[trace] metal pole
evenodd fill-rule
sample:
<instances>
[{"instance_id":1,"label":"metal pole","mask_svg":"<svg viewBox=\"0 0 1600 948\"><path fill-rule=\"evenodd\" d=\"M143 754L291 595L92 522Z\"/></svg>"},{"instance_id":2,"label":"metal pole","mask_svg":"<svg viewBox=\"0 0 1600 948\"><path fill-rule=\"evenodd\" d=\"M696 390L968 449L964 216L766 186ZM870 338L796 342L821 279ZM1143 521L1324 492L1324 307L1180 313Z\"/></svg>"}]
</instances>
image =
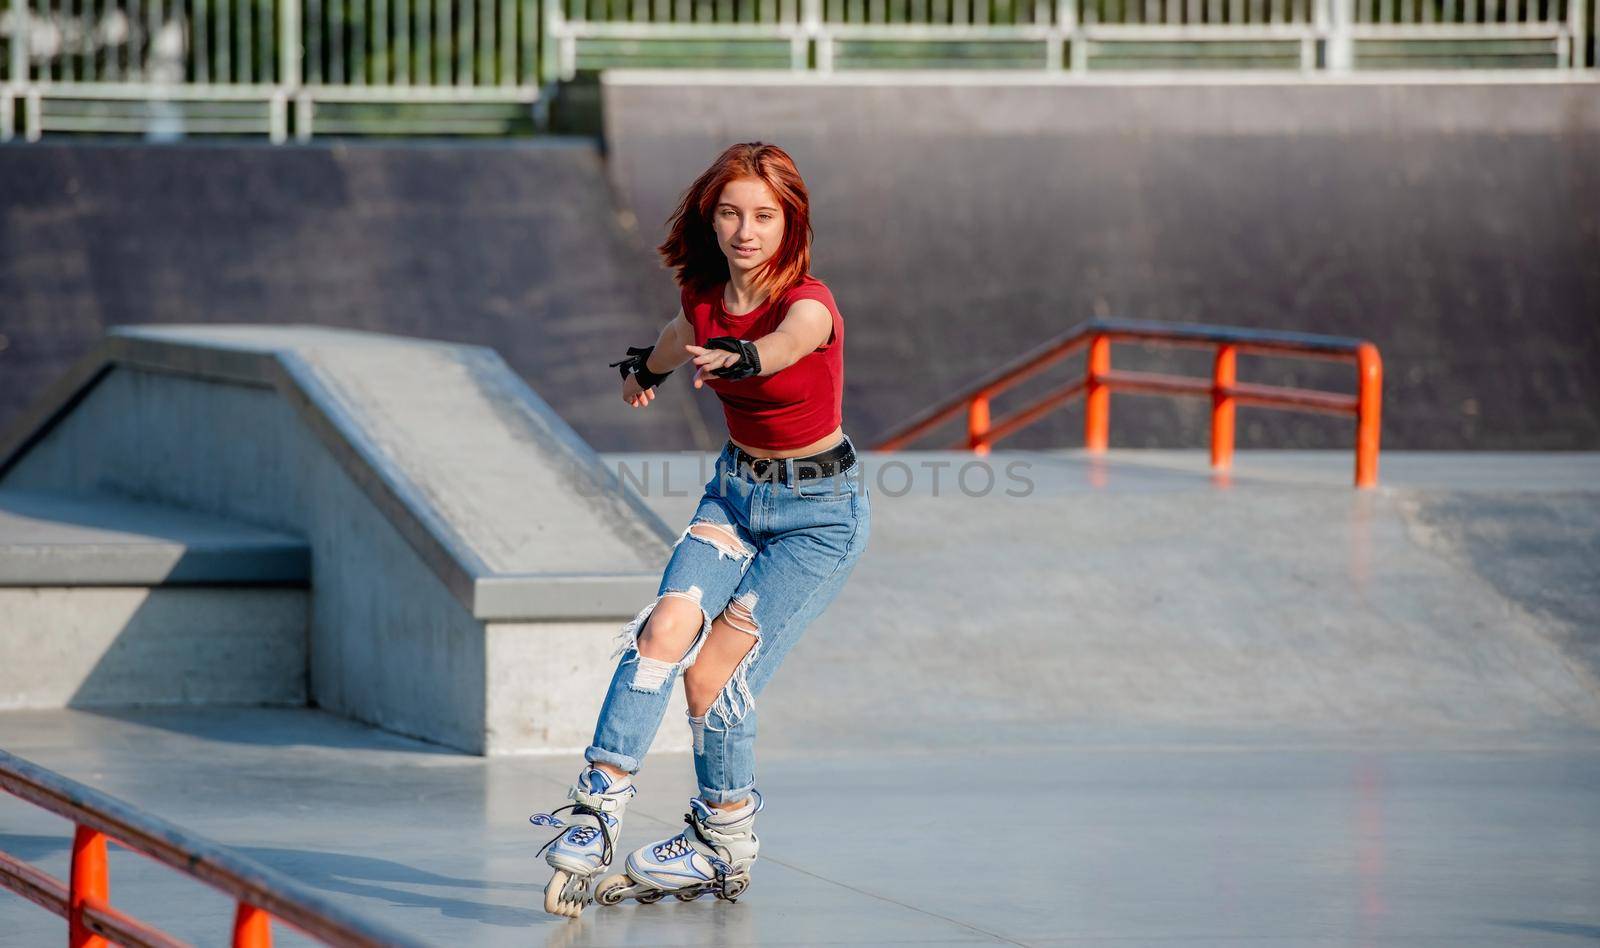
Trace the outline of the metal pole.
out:
<instances>
[{"instance_id":1,"label":"metal pole","mask_svg":"<svg viewBox=\"0 0 1600 948\"><path fill-rule=\"evenodd\" d=\"M104 938L91 932L84 924L82 914L84 906L89 901L104 905L109 902L109 883L106 838L103 834L79 824L75 831L71 860L68 921L69 925L69 948L110 948L110 943Z\"/></svg>"},{"instance_id":2,"label":"metal pole","mask_svg":"<svg viewBox=\"0 0 1600 948\"><path fill-rule=\"evenodd\" d=\"M1110 389L1101 379L1111 370L1111 343L1108 336L1097 335L1091 340L1087 362L1085 397L1085 449L1092 454L1102 454L1108 448L1109 424Z\"/></svg>"},{"instance_id":3,"label":"metal pole","mask_svg":"<svg viewBox=\"0 0 1600 948\"><path fill-rule=\"evenodd\" d=\"M272 943L269 913L242 901L237 905L232 944L233 948L271 948Z\"/></svg>"},{"instance_id":4,"label":"metal pole","mask_svg":"<svg viewBox=\"0 0 1600 948\"><path fill-rule=\"evenodd\" d=\"M302 82L302 70L303 50L301 26L302 20L301 0L279 0L280 15L281 51L279 85L289 96L297 91Z\"/></svg>"},{"instance_id":5,"label":"metal pole","mask_svg":"<svg viewBox=\"0 0 1600 948\"><path fill-rule=\"evenodd\" d=\"M314 108L310 92L302 90L295 97L295 137L298 142L305 143L311 141Z\"/></svg>"},{"instance_id":6,"label":"metal pole","mask_svg":"<svg viewBox=\"0 0 1600 948\"><path fill-rule=\"evenodd\" d=\"M29 51L28 34L31 11L29 0L11 0L11 34L10 81L20 87L29 80Z\"/></svg>"},{"instance_id":7,"label":"metal pole","mask_svg":"<svg viewBox=\"0 0 1600 948\"><path fill-rule=\"evenodd\" d=\"M1569 68L1582 69L1586 65L1587 51L1583 8L1585 4L1584 0L1568 0L1568 11L1570 52L1566 64Z\"/></svg>"},{"instance_id":8,"label":"metal pole","mask_svg":"<svg viewBox=\"0 0 1600 948\"><path fill-rule=\"evenodd\" d=\"M42 134L42 98L38 89L25 87L24 98L24 123L26 140L31 142L39 140Z\"/></svg>"},{"instance_id":9,"label":"metal pole","mask_svg":"<svg viewBox=\"0 0 1600 948\"><path fill-rule=\"evenodd\" d=\"M288 99L286 90L281 86L272 92L268 103L269 121L269 139L274 144L283 144L288 138Z\"/></svg>"},{"instance_id":10,"label":"metal pole","mask_svg":"<svg viewBox=\"0 0 1600 948\"><path fill-rule=\"evenodd\" d=\"M1349 72L1353 67L1353 40L1352 36L1353 8L1352 0L1318 0L1319 6L1325 6L1327 18L1326 70L1333 73Z\"/></svg>"},{"instance_id":11,"label":"metal pole","mask_svg":"<svg viewBox=\"0 0 1600 948\"><path fill-rule=\"evenodd\" d=\"M988 455L990 450L985 438L990 429L990 399L986 396L977 396L968 405L968 446L975 454Z\"/></svg>"},{"instance_id":12,"label":"metal pole","mask_svg":"<svg viewBox=\"0 0 1600 948\"><path fill-rule=\"evenodd\" d=\"M1235 426L1236 404L1231 390L1236 381L1237 347L1232 345L1218 346L1214 360L1213 373L1211 435L1211 465L1214 470L1230 470L1235 442Z\"/></svg>"},{"instance_id":13,"label":"metal pole","mask_svg":"<svg viewBox=\"0 0 1600 948\"><path fill-rule=\"evenodd\" d=\"M1362 343L1357 351L1358 378L1358 405L1355 486L1359 488L1371 488L1377 484L1381 429L1382 380L1382 362L1377 348L1369 343Z\"/></svg>"}]
</instances>

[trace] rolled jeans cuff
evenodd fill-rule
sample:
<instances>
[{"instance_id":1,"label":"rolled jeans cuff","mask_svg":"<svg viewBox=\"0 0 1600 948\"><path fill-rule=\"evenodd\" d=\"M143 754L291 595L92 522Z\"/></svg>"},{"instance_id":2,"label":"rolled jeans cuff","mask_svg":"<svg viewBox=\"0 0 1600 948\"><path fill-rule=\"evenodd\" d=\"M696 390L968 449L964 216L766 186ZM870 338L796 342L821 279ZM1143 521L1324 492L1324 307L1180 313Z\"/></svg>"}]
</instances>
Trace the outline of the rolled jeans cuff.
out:
<instances>
[{"instance_id":1,"label":"rolled jeans cuff","mask_svg":"<svg viewBox=\"0 0 1600 948\"><path fill-rule=\"evenodd\" d=\"M741 800L748 796L753 789L753 783L742 788L730 790L715 789L701 786L699 791L702 799L709 803L718 804L727 804Z\"/></svg>"},{"instance_id":2,"label":"rolled jeans cuff","mask_svg":"<svg viewBox=\"0 0 1600 948\"><path fill-rule=\"evenodd\" d=\"M591 763L604 763L618 768L629 774L636 773L640 768L640 761L636 758L606 750L592 744L585 751L585 760Z\"/></svg>"}]
</instances>

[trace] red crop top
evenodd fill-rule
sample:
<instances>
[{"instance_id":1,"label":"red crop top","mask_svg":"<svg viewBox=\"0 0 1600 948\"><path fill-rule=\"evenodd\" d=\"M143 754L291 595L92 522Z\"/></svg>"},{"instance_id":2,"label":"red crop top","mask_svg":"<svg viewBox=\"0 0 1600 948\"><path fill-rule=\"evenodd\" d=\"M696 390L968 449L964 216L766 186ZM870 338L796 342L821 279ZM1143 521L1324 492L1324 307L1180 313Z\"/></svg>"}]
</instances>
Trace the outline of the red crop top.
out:
<instances>
[{"instance_id":1,"label":"red crop top","mask_svg":"<svg viewBox=\"0 0 1600 948\"><path fill-rule=\"evenodd\" d=\"M711 337L728 336L754 341L774 331L795 300L812 299L824 303L832 316L833 330L821 346L776 373L731 381L708 377L704 379L721 400L730 437L744 445L772 450L786 450L807 445L825 436L841 425L844 325L830 290L815 277L807 276L775 302L770 298L747 315L728 315L723 304L724 283L698 295L682 290L682 310L694 330L696 346L704 346Z\"/></svg>"}]
</instances>

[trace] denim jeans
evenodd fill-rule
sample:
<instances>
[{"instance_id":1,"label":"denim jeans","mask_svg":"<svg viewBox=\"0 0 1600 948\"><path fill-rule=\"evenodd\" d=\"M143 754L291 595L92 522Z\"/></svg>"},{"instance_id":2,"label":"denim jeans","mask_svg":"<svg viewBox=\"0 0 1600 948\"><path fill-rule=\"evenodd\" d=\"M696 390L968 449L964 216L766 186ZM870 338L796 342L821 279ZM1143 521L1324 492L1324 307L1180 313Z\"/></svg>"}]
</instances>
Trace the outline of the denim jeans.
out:
<instances>
[{"instance_id":1,"label":"denim jeans","mask_svg":"<svg viewBox=\"0 0 1600 948\"><path fill-rule=\"evenodd\" d=\"M661 723L676 675L694 662L716 616L726 608L740 616L739 627L754 626L756 641L703 717L689 716L700 795L710 803L729 803L743 798L754 784L755 700L809 623L835 598L866 546L870 527L869 498L859 458L849 469L829 476L779 483L774 465L759 479L747 468L735 471L733 443L726 442L692 520L676 543L654 599L621 629L618 664L585 759L636 772ZM702 627L684 657L672 663L639 655L638 638L655 606L666 595L693 601L701 610ZM740 541L717 541L690 531L698 523L731 526Z\"/></svg>"}]
</instances>

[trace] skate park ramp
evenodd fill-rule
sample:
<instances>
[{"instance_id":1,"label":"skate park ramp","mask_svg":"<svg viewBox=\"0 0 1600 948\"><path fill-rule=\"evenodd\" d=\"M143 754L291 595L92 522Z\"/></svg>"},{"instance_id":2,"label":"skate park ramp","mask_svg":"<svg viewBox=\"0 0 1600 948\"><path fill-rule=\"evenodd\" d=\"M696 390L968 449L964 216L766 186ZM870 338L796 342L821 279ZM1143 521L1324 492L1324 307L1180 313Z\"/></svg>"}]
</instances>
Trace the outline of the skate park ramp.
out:
<instances>
[{"instance_id":1,"label":"skate park ramp","mask_svg":"<svg viewBox=\"0 0 1600 948\"><path fill-rule=\"evenodd\" d=\"M636 496L608 477L596 454L490 349L315 327L149 326L116 329L27 410L0 447L0 708L203 703L223 693L267 703L305 703L473 753L581 748L587 741L617 627L654 594L672 534ZM300 558L292 574L271 561L282 554Z\"/></svg>"},{"instance_id":2,"label":"skate park ramp","mask_svg":"<svg viewBox=\"0 0 1600 948\"><path fill-rule=\"evenodd\" d=\"M1231 82L1199 72L1171 82L1064 83L940 75L911 80L859 70L816 82L789 76L764 76L753 95L747 73L618 71L601 77L608 173L643 230L665 220L689 182L731 141L777 142L793 156L814 200L814 272L831 287L852 330L844 422L865 437L889 429L982 373L1085 319L1112 316L1329 333L1371 340L1395 369L1385 380L1384 445L1419 450L1600 450L1600 104L1594 83L1446 81L1386 73L1382 82ZM1112 446L1161 448L1198 445L1208 409L1198 401L1154 400L1118 420ZM1262 411L1239 424L1242 448L1338 448L1348 436L1337 418ZM1008 448L1050 448L1081 443L1079 419L1070 411L1045 416L1007 439ZM1251 376L1275 384L1324 384L1305 366L1268 363ZM1193 353L1139 353L1151 371L1190 373Z\"/></svg>"},{"instance_id":3,"label":"skate park ramp","mask_svg":"<svg viewBox=\"0 0 1600 948\"><path fill-rule=\"evenodd\" d=\"M965 454L866 454L874 533L855 574L760 698L761 857L751 890L738 902L591 907L576 923L542 914L543 865L526 815L560 804L579 763L574 755L472 758L305 709L30 711L0 714L0 746L171 817L383 920L441 945L821 944L1236 945L1570 945L1600 937L1600 709L1595 638L1600 616L1600 456L1387 453L1378 490L1352 491L1347 452L1240 452L1231 477L1213 477L1199 452L995 451L993 491ZM113 892L193 939L224 930L231 908L114 856ZM696 454L601 454L603 463L631 471L644 501L669 525L686 523L712 458ZM693 782L687 754L652 754L621 838L624 851L677 832ZM64 873L68 839L60 823L0 799L0 848ZM59 922L16 899L0 902L0 928L22 945L55 940Z\"/></svg>"},{"instance_id":4,"label":"skate park ramp","mask_svg":"<svg viewBox=\"0 0 1600 948\"><path fill-rule=\"evenodd\" d=\"M677 291L634 232L606 182L600 147L590 139L553 137L519 142L316 141L286 148L245 140L188 141L152 148L140 141L43 141L0 150L0 300L0 431L115 325L244 323L274 327L290 322L491 346L591 445L662 449L715 447L716 437L688 399L646 422L614 397L622 339L648 346L677 306Z\"/></svg>"}]
</instances>

